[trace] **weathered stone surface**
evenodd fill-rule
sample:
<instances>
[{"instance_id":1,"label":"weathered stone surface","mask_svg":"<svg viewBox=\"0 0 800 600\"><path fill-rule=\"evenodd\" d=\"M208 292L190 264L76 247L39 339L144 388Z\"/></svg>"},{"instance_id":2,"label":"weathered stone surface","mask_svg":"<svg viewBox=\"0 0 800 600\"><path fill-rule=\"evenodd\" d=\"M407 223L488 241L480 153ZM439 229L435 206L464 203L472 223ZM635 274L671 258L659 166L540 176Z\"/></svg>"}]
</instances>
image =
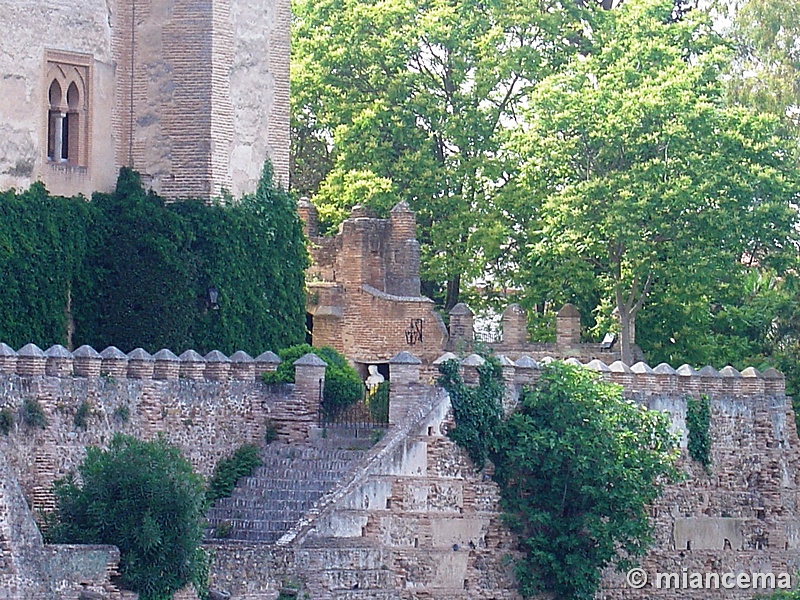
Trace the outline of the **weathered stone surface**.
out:
<instances>
[{"instance_id":1,"label":"weathered stone surface","mask_svg":"<svg viewBox=\"0 0 800 600\"><path fill-rule=\"evenodd\" d=\"M73 366L74 374L78 376L90 378L99 377L101 369L102 358L98 352L92 347L87 345L83 345L73 352Z\"/></svg>"},{"instance_id":2,"label":"weathered stone surface","mask_svg":"<svg viewBox=\"0 0 800 600\"><path fill-rule=\"evenodd\" d=\"M255 364L253 358L245 352L241 351L237 351L230 357L231 365L231 375L233 379L245 381L252 381L255 377Z\"/></svg>"},{"instance_id":3,"label":"weathered stone surface","mask_svg":"<svg viewBox=\"0 0 800 600\"><path fill-rule=\"evenodd\" d=\"M289 32L290 10L288 0L267 0L255 4L237 0L225 0L212 4L162 0L108 3L98 0L68 0L57 5L11 2L0 5L0 21L9 24L0 45L0 93L9 100L0 105L0 189L25 189L34 181L43 181L51 193L67 196L113 190L119 165L136 166L146 184L169 197L217 197L224 187L236 197L254 192L265 158L271 158L277 185L288 188L289 116ZM49 108L72 115L68 158L48 156ZM74 82L81 93L67 102L67 89ZM53 80L58 81L61 93L49 94Z\"/></svg>"},{"instance_id":4,"label":"weathered stone surface","mask_svg":"<svg viewBox=\"0 0 800 600\"><path fill-rule=\"evenodd\" d=\"M56 598L77 598L79 592L113 594L119 591L110 581L110 576L115 574L120 552L113 546L47 546L43 544L42 538L13 472L9 467L4 454L0 452L0 597L12 600Z\"/></svg>"},{"instance_id":5,"label":"weathered stone surface","mask_svg":"<svg viewBox=\"0 0 800 600\"><path fill-rule=\"evenodd\" d=\"M128 366L128 356L120 350L114 346L110 346L100 353L102 359L101 366L101 375L116 377L126 377Z\"/></svg>"},{"instance_id":6,"label":"weathered stone surface","mask_svg":"<svg viewBox=\"0 0 800 600\"><path fill-rule=\"evenodd\" d=\"M154 357L141 348L136 348L128 354L128 360L127 377L134 379L152 379L154 374Z\"/></svg>"},{"instance_id":7,"label":"weathered stone surface","mask_svg":"<svg viewBox=\"0 0 800 600\"><path fill-rule=\"evenodd\" d=\"M204 373L207 380L224 381L230 378L231 366L230 359L218 350L214 350L205 355L206 365Z\"/></svg>"},{"instance_id":8,"label":"weathered stone surface","mask_svg":"<svg viewBox=\"0 0 800 600\"><path fill-rule=\"evenodd\" d=\"M314 488L314 466L297 467L310 450L308 431L315 423L324 363L311 354L298 360L295 386L266 386L256 381L137 380L133 379L0 376L0 407L18 410L25 397L39 401L50 423L46 429L0 436L0 454L36 509L52 507L51 482L79 463L87 445L103 445L118 429L146 439L160 433L183 448L196 467L207 476L221 457L230 455L239 444L262 440L267 417L277 424L287 457L265 465L264 473L245 481L219 511L218 525L230 520L241 535L237 542L214 541L213 588L234 598L275 597L286 580L300 581L310 597L345 599L518 600L510 558L519 555L516 540L501 524L498 489L491 479L492 467L477 473L464 452L445 435L454 424L448 397L440 391L415 381L391 390L390 408L396 402L406 408L383 439L363 459L359 467L340 470L333 455L319 454L320 479L334 488ZM779 373L702 377L684 368L675 373L659 366L653 374L641 365L632 370L620 363L609 366L607 373L630 378L625 394L653 409L669 413L684 452L680 465L687 478L669 486L651 509L656 544L641 564L649 573L677 571L793 572L800 564L800 496L794 474L800 469L800 448L792 408ZM695 393L709 395L711 414L711 474L685 456L687 394L680 388L684 380L699 382ZM599 598L613 600L678 599L751 600L751 590L632 590L618 573L606 572ZM90 428L75 432L71 410L86 399L97 413ZM20 567L6 573L0 558L0 581L22 581ZM272 546L252 546L245 541L280 537ZM775 393L747 385L775 381ZM125 423L117 417L120 406L127 406L131 418ZM102 560L88 559L82 568L91 572ZM5 487L0 485L0 518L3 509ZM0 551L3 547L4 518L0 519ZM516 370L508 385L519 386ZM258 504L261 497L271 499L272 505ZM735 382L723 390L723 380ZM395 366L419 368L402 362Z\"/></svg>"},{"instance_id":9,"label":"weathered stone surface","mask_svg":"<svg viewBox=\"0 0 800 600\"><path fill-rule=\"evenodd\" d=\"M17 354L11 347L4 343L0 343L0 375L14 374L16 372Z\"/></svg>"},{"instance_id":10,"label":"weathered stone surface","mask_svg":"<svg viewBox=\"0 0 800 600\"><path fill-rule=\"evenodd\" d=\"M161 380L164 379L175 379L179 378L181 359L171 351L167 349L162 349L153 355L154 361L154 367L153 378Z\"/></svg>"},{"instance_id":11,"label":"weathered stone surface","mask_svg":"<svg viewBox=\"0 0 800 600\"><path fill-rule=\"evenodd\" d=\"M254 375L257 379L267 372L275 372L278 366L282 361L278 355L271 351L266 351L254 359Z\"/></svg>"},{"instance_id":12,"label":"weathered stone surface","mask_svg":"<svg viewBox=\"0 0 800 600\"><path fill-rule=\"evenodd\" d=\"M458 360L457 355L451 352L446 352L432 362L432 365L437 366L447 361L452 360Z\"/></svg>"},{"instance_id":13,"label":"weathered stone surface","mask_svg":"<svg viewBox=\"0 0 800 600\"><path fill-rule=\"evenodd\" d=\"M204 378L205 368L205 358L195 351L193 350L188 350L180 355L181 364L180 365L180 377L183 378L199 380Z\"/></svg>"},{"instance_id":14,"label":"weathered stone surface","mask_svg":"<svg viewBox=\"0 0 800 600\"><path fill-rule=\"evenodd\" d=\"M19 375L30 376L44 375L46 370L46 357L43 351L35 344L29 343L21 348L17 353L17 357L16 370Z\"/></svg>"},{"instance_id":15,"label":"weathered stone surface","mask_svg":"<svg viewBox=\"0 0 800 600\"><path fill-rule=\"evenodd\" d=\"M73 375L73 355L63 345L52 345L45 353L46 357L46 365L45 369L47 376L66 377Z\"/></svg>"}]
</instances>

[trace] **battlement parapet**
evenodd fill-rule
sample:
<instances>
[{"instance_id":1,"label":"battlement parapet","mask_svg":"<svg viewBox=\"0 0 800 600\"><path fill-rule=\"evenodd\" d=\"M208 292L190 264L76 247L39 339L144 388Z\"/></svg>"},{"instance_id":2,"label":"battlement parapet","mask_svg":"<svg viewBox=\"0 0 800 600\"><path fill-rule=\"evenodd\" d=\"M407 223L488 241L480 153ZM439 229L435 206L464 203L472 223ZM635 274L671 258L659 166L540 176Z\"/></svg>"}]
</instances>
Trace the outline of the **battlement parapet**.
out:
<instances>
[{"instance_id":1,"label":"battlement parapet","mask_svg":"<svg viewBox=\"0 0 800 600\"><path fill-rule=\"evenodd\" d=\"M515 303L509 304L500 317L500 329L495 333L482 333L475 331L475 314L465 303L458 303L450 311L449 339L446 350L468 352L473 350L475 340L486 344L496 352L508 356L513 360L525 355L540 359L550 356L556 356L560 358L573 358L586 362L599 358L608 364L622 357L615 336L609 334L602 343L581 342L581 324L580 315L576 307L571 304L565 304L556 314L555 335L555 342L532 342L528 340L528 316L524 308ZM642 352L636 348L635 355Z\"/></svg>"},{"instance_id":2,"label":"battlement parapet","mask_svg":"<svg viewBox=\"0 0 800 600\"><path fill-rule=\"evenodd\" d=\"M193 350L188 350L178 356L166 348L152 355L140 347L126 354L112 345L100 352L86 344L72 352L57 344L44 351L32 342L16 351L6 343L0 343L0 376L40 377L44 376L64 378L75 377L87 378L108 377L119 379L140 379L171 380L179 378L220 382L232 380L243 381L254 381L266 372L274 372L282 361L274 352L267 351L255 358L240 350L228 357L216 349L203 356Z\"/></svg>"},{"instance_id":3,"label":"battlement parapet","mask_svg":"<svg viewBox=\"0 0 800 600\"><path fill-rule=\"evenodd\" d=\"M642 361L630 366L618 360L609 365L597 358L584 363L571 356L565 362L597 372L603 379L621 385L626 397L637 398L652 396L697 396L704 394L720 397L753 397L766 396L785 397L785 376L772 367L761 373L752 366L740 371L729 365L718 371L709 365L697 370L687 364L676 369L663 362L654 368ZM529 385L539 379L541 367L557 359L549 356L536 360L524 354L514 362L504 355L499 356L505 379L519 385ZM431 363L436 366L448 360L459 360L465 383L478 383L477 369L485 362L479 355L473 354L460 358L448 351Z\"/></svg>"}]
</instances>

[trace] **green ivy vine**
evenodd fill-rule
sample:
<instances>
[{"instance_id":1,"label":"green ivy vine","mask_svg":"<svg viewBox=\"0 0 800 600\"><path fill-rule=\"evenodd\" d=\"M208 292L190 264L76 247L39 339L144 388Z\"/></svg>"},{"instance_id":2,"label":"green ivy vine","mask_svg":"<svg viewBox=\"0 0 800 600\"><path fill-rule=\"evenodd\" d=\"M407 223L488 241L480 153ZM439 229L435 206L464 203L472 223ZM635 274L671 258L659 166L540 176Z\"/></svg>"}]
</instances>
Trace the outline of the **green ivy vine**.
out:
<instances>
[{"instance_id":1,"label":"green ivy vine","mask_svg":"<svg viewBox=\"0 0 800 600\"><path fill-rule=\"evenodd\" d=\"M23 192L0 192L0 279L3 283L3 301L0 305L0 340L18 348L31 341L43 347L58 343L68 345L71 328L75 327L71 345L89 344L99 349L113 344L126 352L140 346L148 351L193 348L204 353L216 348L228 354L241 349L254 355L302 342L305 336L304 271L309 261L294 200L273 184L271 166L266 164L256 192L239 200L210 203L194 199L172 203L144 189L137 173L123 167L113 194L95 194L89 203L83 197L65 198L51 196L40 183Z\"/></svg>"},{"instance_id":2,"label":"green ivy vine","mask_svg":"<svg viewBox=\"0 0 800 600\"><path fill-rule=\"evenodd\" d=\"M711 414L709 397L703 393L697 400L689 395L686 399L687 403L686 423L688 431L688 451L691 458L703 465L706 470L710 469L711 461L710 448L711 450L710 427Z\"/></svg>"}]
</instances>

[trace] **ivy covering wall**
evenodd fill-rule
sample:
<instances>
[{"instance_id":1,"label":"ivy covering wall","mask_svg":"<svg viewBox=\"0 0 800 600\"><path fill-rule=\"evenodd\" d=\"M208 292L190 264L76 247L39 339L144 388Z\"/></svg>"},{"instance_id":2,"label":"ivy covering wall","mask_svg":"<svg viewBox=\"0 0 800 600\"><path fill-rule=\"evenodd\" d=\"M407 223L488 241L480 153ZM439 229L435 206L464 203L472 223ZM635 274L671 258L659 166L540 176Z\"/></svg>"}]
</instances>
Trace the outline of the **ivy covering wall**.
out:
<instances>
[{"instance_id":1,"label":"ivy covering wall","mask_svg":"<svg viewBox=\"0 0 800 600\"><path fill-rule=\"evenodd\" d=\"M37 183L21 194L13 191L0 193L0 340L17 348L31 341L39 343L65 343L67 336L67 305L71 287L85 264L90 206L81 198L56 198L49 195L42 184Z\"/></svg>"},{"instance_id":2,"label":"ivy covering wall","mask_svg":"<svg viewBox=\"0 0 800 600\"><path fill-rule=\"evenodd\" d=\"M253 354L302 342L305 335L304 270L308 263L302 230L293 199L272 184L272 168L266 164L257 192L239 200L209 204L199 201L166 202L158 196L144 191L137 173L123 168L114 194L96 194L92 199L51 197L38 183L22 194L11 192L0 194L0 340L17 348L31 341L43 347L56 343L67 344L71 317L74 323L73 347L86 343L100 349L112 344L127 352L138 346L152 353L164 347L179 352L190 347L204 353L216 348L228 354L241 349Z\"/></svg>"}]
</instances>

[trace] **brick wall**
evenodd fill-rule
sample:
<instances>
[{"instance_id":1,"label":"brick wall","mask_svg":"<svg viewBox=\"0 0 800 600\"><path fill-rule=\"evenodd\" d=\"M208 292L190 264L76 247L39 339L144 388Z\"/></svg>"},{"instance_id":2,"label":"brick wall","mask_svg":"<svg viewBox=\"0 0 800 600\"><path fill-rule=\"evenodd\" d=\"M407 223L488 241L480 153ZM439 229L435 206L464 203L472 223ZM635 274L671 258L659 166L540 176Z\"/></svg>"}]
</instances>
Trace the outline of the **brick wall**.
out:
<instances>
[{"instance_id":1,"label":"brick wall","mask_svg":"<svg viewBox=\"0 0 800 600\"><path fill-rule=\"evenodd\" d=\"M312 237L312 266L309 270L307 310L314 316L313 343L317 346L328 345L338 349L357 362L384 362L402 350L409 350L429 361L439 355L447 342L447 331L431 300L420 295L419 268L419 245L415 238L416 226L413 213L401 202L392 211L389 219L378 219L359 206L342 225L341 233L332 238ZM314 206L304 205L304 217L307 223L315 221Z\"/></svg>"},{"instance_id":2,"label":"brick wall","mask_svg":"<svg viewBox=\"0 0 800 600\"><path fill-rule=\"evenodd\" d=\"M316 600L348 599L455 598L517 599L507 555L514 556L513 540L497 519L496 504L498 496L496 486L481 473L475 472L465 454L444 435L451 423L447 397L427 386L412 385L416 402L403 421L372 450L364 466L310 512L308 517L277 545L263 550L244 544L223 543L214 546L217 559L212 570L212 587L237 599L272 598L285 581L296 581Z\"/></svg>"},{"instance_id":3,"label":"brick wall","mask_svg":"<svg viewBox=\"0 0 800 600\"><path fill-rule=\"evenodd\" d=\"M416 223L414 214L403 201L393 208L388 219L378 219L368 210L360 206L354 207L349 218L343 222L339 233L332 237L317 236L317 211L307 199L299 203L299 212L310 240L312 264L307 273L308 290L307 310L313 317L313 345L334 347L353 361L367 363L384 362L400 351L409 350L421 358L427 366L445 351L470 352L474 345L474 314L466 304L460 303L451 310L449 333L431 300L420 294L420 249L416 237ZM557 315L556 343L533 343L528 341L527 316L523 308L512 303L502 314L502 338L488 344L496 353L505 355L514 360L525 355L538 359L548 357L573 357L586 362L596 358L610 364L620 358L619 348L581 342L580 315L573 305L565 305Z\"/></svg>"},{"instance_id":4,"label":"brick wall","mask_svg":"<svg viewBox=\"0 0 800 600\"><path fill-rule=\"evenodd\" d=\"M492 468L477 474L462 450L445 436L453 425L448 396L427 386L410 383L392 389L392 401L408 403L404 417L370 453L363 467L315 507L280 544L260 552L254 547L224 543L215 549L220 560L213 572L213 586L238 598L273 598L283 581L294 580L315 599L359 600L365 598L393 599L518 598L509 561L517 554L516 541L502 526L498 509L498 490L489 477ZM684 456L680 465L688 478L670 487L652 509L656 537L654 546L641 565L648 571L779 572L798 568L796 545L800 543L797 498L798 442L791 405L783 390L783 379L774 372L692 372L649 368L642 364L624 370L596 361L590 366L608 380L626 381L625 394L654 409L668 411L686 448L686 394L708 393L711 399L712 469L709 475ZM644 600L650 598L753 598L752 590L631 589L619 573L607 571L598 598L613 600ZM514 397L522 385L535 380L537 368L504 366Z\"/></svg>"},{"instance_id":5,"label":"brick wall","mask_svg":"<svg viewBox=\"0 0 800 600\"><path fill-rule=\"evenodd\" d=\"M114 47L118 63L116 124L119 128L118 164L131 166L142 172L146 182L165 197L214 197L226 189L236 197L254 191L265 159L272 159L278 184L288 186L289 118L288 109L289 19L288 1L280 0L256 4L229 0L178 1L148 0L141 2L121 2L114 30ZM131 27L135 10L135 27Z\"/></svg>"},{"instance_id":6,"label":"brick wall","mask_svg":"<svg viewBox=\"0 0 800 600\"><path fill-rule=\"evenodd\" d=\"M516 540L502 525L491 467L476 473L465 453L445 436L453 425L449 399L442 390L418 382L423 366L415 357L402 353L390 361L395 376L391 386L392 429L334 489L326 495L275 545L222 542L213 545L217 557L212 570L212 588L241 600L276 598L282 588L299 586L317 600L408 599L517 599L510 560L517 554ZM785 394L783 377L775 371L701 369L594 362L584 365L606 380L623 384L625 396L670 415L684 451L681 467L687 479L670 486L652 509L656 543L641 565L649 572L793 572L799 566L800 526L797 478L800 448L791 403ZM147 361L140 353L122 357L106 350L97 360L95 376L75 377L74 372L87 372L89 351L74 352L70 372L63 352L50 350L47 356L29 346L15 353L0 345L0 404L18 411L24 397L40 402L51 424L41 431L19 424L0 444L12 481L17 478L35 508L49 508L48 483L80 461L85 444L104 444L116 430L147 438L161 432L184 449L200 472L208 474L216 461L243 442L259 440L268 416L299 446L308 443L323 367L310 354L297 365L298 384L271 389L255 381L255 369L241 369L216 352L204 358L185 352L179 366L171 359ZM709 474L686 457L686 397L708 394L711 406L712 466ZM598 599L643 600L650 598L752 598L752 590L631 589L619 573L607 572ZM504 362L504 377L509 385L509 403L515 402L521 387L537 380L539 366L531 359ZM25 554L12 546L25 535L0 532L0 576L16 578L12 560ZM75 408L86 398L94 411L85 431L74 425ZM465 380L473 380L478 361L473 355L463 361ZM130 421L119 423L117 407L129 406Z\"/></svg>"},{"instance_id":7,"label":"brick wall","mask_svg":"<svg viewBox=\"0 0 800 600\"><path fill-rule=\"evenodd\" d=\"M135 360L130 357L104 351L105 358L92 357L87 346L77 350L74 357L64 350L57 352L51 349L46 356L29 344L17 354L0 347L0 408L11 410L16 422L9 436L0 436L0 447L35 510L47 510L53 507L52 481L66 474L81 462L87 445L105 446L117 431L147 440L163 433L168 441L180 447L201 474L209 476L217 462L245 443L262 444L268 420L276 426L283 440L299 443L305 440L316 423L319 401L320 378L324 380L324 369L298 367L296 384L266 385L256 379L256 373L275 368L276 363L232 363L220 353L209 353L209 360L189 352L177 358ZM22 404L25 400L35 401L42 407L49 424L43 430L24 424ZM85 429L75 424L75 412L84 401L91 411ZM79 372L89 376L72 375Z\"/></svg>"}]
</instances>

